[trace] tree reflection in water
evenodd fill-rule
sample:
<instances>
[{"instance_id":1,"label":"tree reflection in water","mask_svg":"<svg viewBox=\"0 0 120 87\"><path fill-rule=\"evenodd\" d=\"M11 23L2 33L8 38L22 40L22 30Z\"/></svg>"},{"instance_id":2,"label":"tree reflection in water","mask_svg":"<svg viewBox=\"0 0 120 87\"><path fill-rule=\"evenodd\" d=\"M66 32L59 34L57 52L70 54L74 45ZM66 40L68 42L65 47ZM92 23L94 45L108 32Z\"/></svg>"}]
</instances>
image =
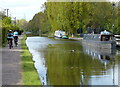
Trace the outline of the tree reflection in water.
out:
<instances>
[{"instance_id":1,"label":"tree reflection in water","mask_svg":"<svg viewBox=\"0 0 120 87\"><path fill-rule=\"evenodd\" d=\"M83 47L79 44L70 44L66 43L68 44L57 44L53 46L55 47L49 47L45 50L44 54L45 53L44 57L46 61L47 71L47 76L48 80L47 82L51 85L89 85L91 84L90 79L93 76L105 75L107 74L106 71L112 67L112 62L114 59L114 55L116 54L108 53L107 51L107 54L104 52L104 54L99 53L93 51L93 50ZM105 54L107 55L103 55ZM72 51L73 50L75 51Z\"/></svg>"},{"instance_id":2,"label":"tree reflection in water","mask_svg":"<svg viewBox=\"0 0 120 87\"><path fill-rule=\"evenodd\" d=\"M117 84L118 80L117 82L118 77L116 75L118 74L117 70L118 66L117 62L118 62L120 57L118 56L116 56L116 52L115 50L99 49L88 46L81 45L79 41L60 40L56 40L43 37L30 37L28 38L27 39L27 44L31 53L32 53L34 61L35 61L35 66L39 74L41 81L43 84L44 85L112 85ZM119 53L118 51L117 54Z\"/></svg>"}]
</instances>

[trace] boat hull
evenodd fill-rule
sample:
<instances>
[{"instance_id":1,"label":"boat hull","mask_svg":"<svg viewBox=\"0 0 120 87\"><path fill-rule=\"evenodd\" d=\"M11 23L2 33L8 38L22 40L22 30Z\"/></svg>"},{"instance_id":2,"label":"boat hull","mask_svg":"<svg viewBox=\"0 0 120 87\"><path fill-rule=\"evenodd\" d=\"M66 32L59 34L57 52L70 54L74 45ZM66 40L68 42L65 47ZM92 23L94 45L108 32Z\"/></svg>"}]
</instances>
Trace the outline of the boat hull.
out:
<instances>
[{"instance_id":1,"label":"boat hull","mask_svg":"<svg viewBox=\"0 0 120 87\"><path fill-rule=\"evenodd\" d=\"M100 41L86 40L82 40L82 44L91 46L96 47L108 49L115 49L116 47L116 42L114 41Z\"/></svg>"},{"instance_id":2,"label":"boat hull","mask_svg":"<svg viewBox=\"0 0 120 87\"><path fill-rule=\"evenodd\" d=\"M68 37L67 36L63 36L62 39L68 39Z\"/></svg>"},{"instance_id":3,"label":"boat hull","mask_svg":"<svg viewBox=\"0 0 120 87\"><path fill-rule=\"evenodd\" d=\"M60 36L53 36L56 38L63 38Z\"/></svg>"}]
</instances>

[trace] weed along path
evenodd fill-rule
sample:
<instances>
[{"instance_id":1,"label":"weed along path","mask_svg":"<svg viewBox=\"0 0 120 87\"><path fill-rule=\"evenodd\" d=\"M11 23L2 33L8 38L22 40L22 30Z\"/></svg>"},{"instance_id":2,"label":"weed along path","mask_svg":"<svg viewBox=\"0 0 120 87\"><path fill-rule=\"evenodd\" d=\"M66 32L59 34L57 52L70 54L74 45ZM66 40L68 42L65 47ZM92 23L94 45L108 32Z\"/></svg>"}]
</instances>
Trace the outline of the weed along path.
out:
<instances>
[{"instance_id":1,"label":"weed along path","mask_svg":"<svg viewBox=\"0 0 120 87\"><path fill-rule=\"evenodd\" d=\"M7 48L9 47L7 45L6 47L2 49L2 85L20 85L22 83L21 80L22 82L21 77L22 67L20 53L21 55L20 41L22 38L22 36L19 36L19 40L18 47L14 47L11 49Z\"/></svg>"}]
</instances>

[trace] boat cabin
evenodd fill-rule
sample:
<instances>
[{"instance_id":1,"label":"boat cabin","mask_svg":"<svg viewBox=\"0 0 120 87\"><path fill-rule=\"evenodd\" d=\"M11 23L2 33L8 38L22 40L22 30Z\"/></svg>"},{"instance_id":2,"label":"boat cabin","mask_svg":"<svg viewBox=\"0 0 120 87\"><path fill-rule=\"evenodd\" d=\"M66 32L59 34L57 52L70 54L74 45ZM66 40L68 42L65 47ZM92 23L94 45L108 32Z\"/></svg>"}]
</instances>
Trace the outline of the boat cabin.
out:
<instances>
[{"instance_id":1,"label":"boat cabin","mask_svg":"<svg viewBox=\"0 0 120 87\"><path fill-rule=\"evenodd\" d=\"M88 40L101 41L113 41L114 39L114 35L110 34L110 32L109 32L105 30L106 31L103 31L99 34L84 34L84 35L83 39Z\"/></svg>"},{"instance_id":2,"label":"boat cabin","mask_svg":"<svg viewBox=\"0 0 120 87\"><path fill-rule=\"evenodd\" d=\"M110 34L110 32L109 32L105 30L100 33L101 35L101 41L109 41L113 40L114 35Z\"/></svg>"},{"instance_id":3,"label":"boat cabin","mask_svg":"<svg viewBox=\"0 0 120 87\"><path fill-rule=\"evenodd\" d=\"M110 41L114 39L114 35L107 35L95 34L84 34L84 35L83 39L88 40L101 41Z\"/></svg>"},{"instance_id":4,"label":"boat cabin","mask_svg":"<svg viewBox=\"0 0 120 87\"><path fill-rule=\"evenodd\" d=\"M101 41L109 41L113 40L114 36L115 35L101 35Z\"/></svg>"},{"instance_id":5,"label":"boat cabin","mask_svg":"<svg viewBox=\"0 0 120 87\"><path fill-rule=\"evenodd\" d=\"M58 30L56 32L55 30L54 36L56 37L63 38L61 37L67 34L63 31L59 30Z\"/></svg>"}]
</instances>

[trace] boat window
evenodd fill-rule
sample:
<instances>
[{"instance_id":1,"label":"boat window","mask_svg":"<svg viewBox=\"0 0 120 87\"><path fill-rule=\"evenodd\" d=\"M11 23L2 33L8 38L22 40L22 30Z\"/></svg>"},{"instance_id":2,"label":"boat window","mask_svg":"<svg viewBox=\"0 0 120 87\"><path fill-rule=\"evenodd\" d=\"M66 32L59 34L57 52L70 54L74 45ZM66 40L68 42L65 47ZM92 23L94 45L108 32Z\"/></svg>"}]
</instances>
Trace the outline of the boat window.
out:
<instances>
[{"instance_id":1,"label":"boat window","mask_svg":"<svg viewBox=\"0 0 120 87\"><path fill-rule=\"evenodd\" d=\"M110 36L108 35L103 35L101 39L101 41L109 41L110 40Z\"/></svg>"}]
</instances>

